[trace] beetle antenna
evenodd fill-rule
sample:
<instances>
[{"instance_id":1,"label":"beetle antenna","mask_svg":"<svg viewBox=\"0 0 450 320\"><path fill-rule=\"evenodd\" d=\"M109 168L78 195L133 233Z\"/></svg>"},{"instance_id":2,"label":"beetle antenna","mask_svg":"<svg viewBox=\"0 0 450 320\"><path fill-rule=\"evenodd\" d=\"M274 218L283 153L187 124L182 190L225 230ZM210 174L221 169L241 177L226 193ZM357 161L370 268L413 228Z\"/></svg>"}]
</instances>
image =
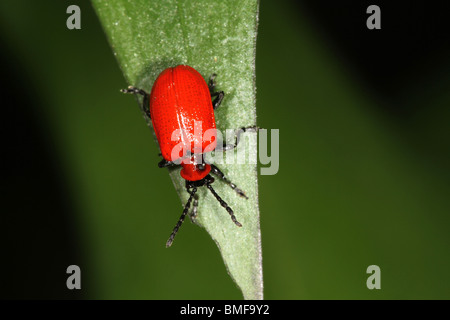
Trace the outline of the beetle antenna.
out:
<instances>
[{"instance_id":1,"label":"beetle antenna","mask_svg":"<svg viewBox=\"0 0 450 320\"><path fill-rule=\"evenodd\" d=\"M194 187L190 193L190 196L185 206L182 214L179 219L179 220L173 230L171 235L166 243L166 247L170 247L172 245L174 238L178 231L184 221L186 215L189 210L190 206L191 203L197 190L198 189Z\"/></svg>"},{"instance_id":2,"label":"beetle antenna","mask_svg":"<svg viewBox=\"0 0 450 320\"><path fill-rule=\"evenodd\" d=\"M248 199L248 197L245 193L245 192L238 188L237 187L236 185L226 178L222 171L216 166L214 164L210 164L212 173L219 177L221 179L231 187L238 195L247 199Z\"/></svg>"},{"instance_id":3,"label":"beetle antenna","mask_svg":"<svg viewBox=\"0 0 450 320\"><path fill-rule=\"evenodd\" d=\"M242 224L239 222L237 220L232 209L228 205L215 191L212 186L208 183L207 182L206 186L211 192L214 196L219 202L227 211L230 215L232 220L238 227L242 227Z\"/></svg>"},{"instance_id":4,"label":"beetle antenna","mask_svg":"<svg viewBox=\"0 0 450 320\"><path fill-rule=\"evenodd\" d=\"M197 194L194 198L193 204L193 208L190 214L191 221L194 222L194 219L196 219L198 214L197 211L198 213L198 197Z\"/></svg>"}]
</instances>

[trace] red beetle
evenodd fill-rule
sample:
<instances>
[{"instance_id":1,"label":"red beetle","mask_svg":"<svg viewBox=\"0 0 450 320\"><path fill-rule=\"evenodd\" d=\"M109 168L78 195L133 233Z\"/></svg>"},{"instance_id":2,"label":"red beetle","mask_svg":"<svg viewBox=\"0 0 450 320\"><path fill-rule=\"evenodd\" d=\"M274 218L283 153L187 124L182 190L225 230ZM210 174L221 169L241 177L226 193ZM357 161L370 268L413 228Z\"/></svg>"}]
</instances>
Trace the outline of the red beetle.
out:
<instances>
[{"instance_id":1,"label":"red beetle","mask_svg":"<svg viewBox=\"0 0 450 320\"><path fill-rule=\"evenodd\" d=\"M206 186L230 215L233 222L238 226L242 226L237 220L232 209L228 205L215 191L211 185L215 180L209 173L214 174L225 182L241 196L247 198L244 192L239 189L230 181L223 174L215 165L206 163L203 154L217 149L226 150L234 148L239 141L239 134L249 128L243 128L239 131L234 145L227 144L217 145L215 132L216 128L214 110L218 108L224 97L224 91L214 92L216 74L211 75L208 85L198 71L184 64L164 70L155 81L150 95L143 90L131 86L121 92L143 95L143 109L152 122L159 145L163 159L158 165L160 168L181 165L180 175L186 180L186 189L190 196L185 206L181 216L166 244L167 247L171 246L177 232L183 222L194 198L194 206L192 216L195 217L198 203L195 194L199 186ZM209 139L204 139L206 131L209 131ZM201 131L196 127L201 123Z\"/></svg>"}]
</instances>

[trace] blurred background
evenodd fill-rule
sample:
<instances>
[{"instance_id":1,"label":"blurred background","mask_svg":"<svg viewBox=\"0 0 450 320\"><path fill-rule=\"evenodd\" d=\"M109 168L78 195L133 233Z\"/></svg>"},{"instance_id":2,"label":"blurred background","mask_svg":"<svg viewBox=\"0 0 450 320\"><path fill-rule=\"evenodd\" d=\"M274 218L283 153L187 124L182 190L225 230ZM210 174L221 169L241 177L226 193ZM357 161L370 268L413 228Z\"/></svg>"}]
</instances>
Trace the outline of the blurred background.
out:
<instances>
[{"instance_id":1,"label":"blurred background","mask_svg":"<svg viewBox=\"0 0 450 320\"><path fill-rule=\"evenodd\" d=\"M279 0L261 2L256 64L258 126L280 129L280 169L277 175L259 177L265 299L450 299L450 164L450 48L447 1L342 1L336 2ZM183 229L183 238L168 250L163 246L182 207L167 172L157 168L158 150L134 100L119 93L125 82L89 1L0 1L0 44L3 162L2 184L0 298L119 299L241 299L241 294L227 274L215 244L203 230L189 223ZM81 268L82 289L71 291L66 288L66 268L73 263ZM66 29L66 8L71 4L80 5L82 30ZM381 30L366 29L366 8L372 3L381 7ZM381 270L381 290L367 290L367 266L378 265Z\"/></svg>"}]
</instances>

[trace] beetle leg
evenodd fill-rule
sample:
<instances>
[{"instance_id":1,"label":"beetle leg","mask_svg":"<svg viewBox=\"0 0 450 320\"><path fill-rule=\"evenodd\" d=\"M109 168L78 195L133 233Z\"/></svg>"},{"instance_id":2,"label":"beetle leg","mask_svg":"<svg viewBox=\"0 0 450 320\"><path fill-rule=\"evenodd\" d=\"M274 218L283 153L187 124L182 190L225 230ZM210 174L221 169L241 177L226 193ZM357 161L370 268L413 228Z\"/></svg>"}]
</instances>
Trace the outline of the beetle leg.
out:
<instances>
[{"instance_id":1,"label":"beetle leg","mask_svg":"<svg viewBox=\"0 0 450 320\"><path fill-rule=\"evenodd\" d=\"M217 76L216 74L212 74L210 77L208 84L208 86L211 96L211 98L215 98L212 103L213 107L213 110L216 110L220 105L224 97L224 92L222 91L215 92L215 77Z\"/></svg>"},{"instance_id":2,"label":"beetle leg","mask_svg":"<svg viewBox=\"0 0 450 320\"><path fill-rule=\"evenodd\" d=\"M171 161L166 161L168 160L164 159L162 160L158 163L158 167L161 168L163 168L171 166L176 166L177 164Z\"/></svg>"},{"instance_id":3,"label":"beetle leg","mask_svg":"<svg viewBox=\"0 0 450 320\"><path fill-rule=\"evenodd\" d=\"M206 186L211 192L214 196L219 202L227 211L229 213L232 220L238 227L242 227L242 224L238 222L235 216L233 211L223 199L217 194L209 182L208 184L207 182Z\"/></svg>"},{"instance_id":4,"label":"beetle leg","mask_svg":"<svg viewBox=\"0 0 450 320\"><path fill-rule=\"evenodd\" d=\"M212 74L209 79L208 86L209 89L211 94L215 93L214 92L215 86L215 79L217 75L218 74Z\"/></svg>"},{"instance_id":5,"label":"beetle leg","mask_svg":"<svg viewBox=\"0 0 450 320\"><path fill-rule=\"evenodd\" d=\"M249 127L244 127L237 130L237 133L235 139L235 143L233 144L228 144L224 141L222 146L218 144L215 150L222 151L228 151L233 149L237 147L240 141L240 136L242 133L254 131L256 132L256 131L260 128L256 126L253 126Z\"/></svg>"},{"instance_id":6,"label":"beetle leg","mask_svg":"<svg viewBox=\"0 0 450 320\"><path fill-rule=\"evenodd\" d=\"M222 91L218 91L220 92L215 92L211 94L211 97L217 97L213 100L212 105L213 103L213 110L216 110L220 105L224 97L224 92Z\"/></svg>"},{"instance_id":7,"label":"beetle leg","mask_svg":"<svg viewBox=\"0 0 450 320\"><path fill-rule=\"evenodd\" d=\"M219 177L221 179L226 183L234 190L235 190L238 195L247 199L249 199L248 198L245 193L241 189L237 188L237 186L228 179L226 178L224 174L218 167L213 164L210 164L212 173Z\"/></svg>"},{"instance_id":8,"label":"beetle leg","mask_svg":"<svg viewBox=\"0 0 450 320\"><path fill-rule=\"evenodd\" d=\"M143 96L143 103L141 107L141 108L145 113L147 116L147 117L151 119L151 116L149 108L150 96L148 93L141 89L131 86L130 86L126 89L122 89L121 92L123 93L138 94Z\"/></svg>"}]
</instances>

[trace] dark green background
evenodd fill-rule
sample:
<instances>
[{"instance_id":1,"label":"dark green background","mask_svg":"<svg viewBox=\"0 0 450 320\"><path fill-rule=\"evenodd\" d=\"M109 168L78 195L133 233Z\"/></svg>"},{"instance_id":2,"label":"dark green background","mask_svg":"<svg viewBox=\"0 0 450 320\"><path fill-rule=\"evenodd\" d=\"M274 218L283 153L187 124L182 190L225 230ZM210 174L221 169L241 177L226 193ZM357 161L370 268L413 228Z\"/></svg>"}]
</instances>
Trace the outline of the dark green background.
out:
<instances>
[{"instance_id":1,"label":"dark green background","mask_svg":"<svg viewBox=\"0 0 450 320\"><path fill-rule=\"evenodd\" d=\"M450 51L445 2L402 1L391 4L379 1L382 12L382 29L369 31L365 26L367 1L343 1L333 4L322 1L262 1L256 60L258 126L280 130L280 169L276 176L260 176L260 198L265 294L266 299L450 299L449 162ZM227 274L216 246L203 229L187 222L172 249L163 246L182 208L166 171L157 168L158 150L133 98L118 93L126 84L89 1L1 1L0 8L3 164L2 187L0 297L6 298L171 299L238 299L242 296ZM82 291L66 290L66 268L73 263L82 269ZM82 31L66 29L66 7L78 3L82 13ZM366 289L366 268L373 264L381 267L381 290Z\"/></svg>"}]
</instances>

